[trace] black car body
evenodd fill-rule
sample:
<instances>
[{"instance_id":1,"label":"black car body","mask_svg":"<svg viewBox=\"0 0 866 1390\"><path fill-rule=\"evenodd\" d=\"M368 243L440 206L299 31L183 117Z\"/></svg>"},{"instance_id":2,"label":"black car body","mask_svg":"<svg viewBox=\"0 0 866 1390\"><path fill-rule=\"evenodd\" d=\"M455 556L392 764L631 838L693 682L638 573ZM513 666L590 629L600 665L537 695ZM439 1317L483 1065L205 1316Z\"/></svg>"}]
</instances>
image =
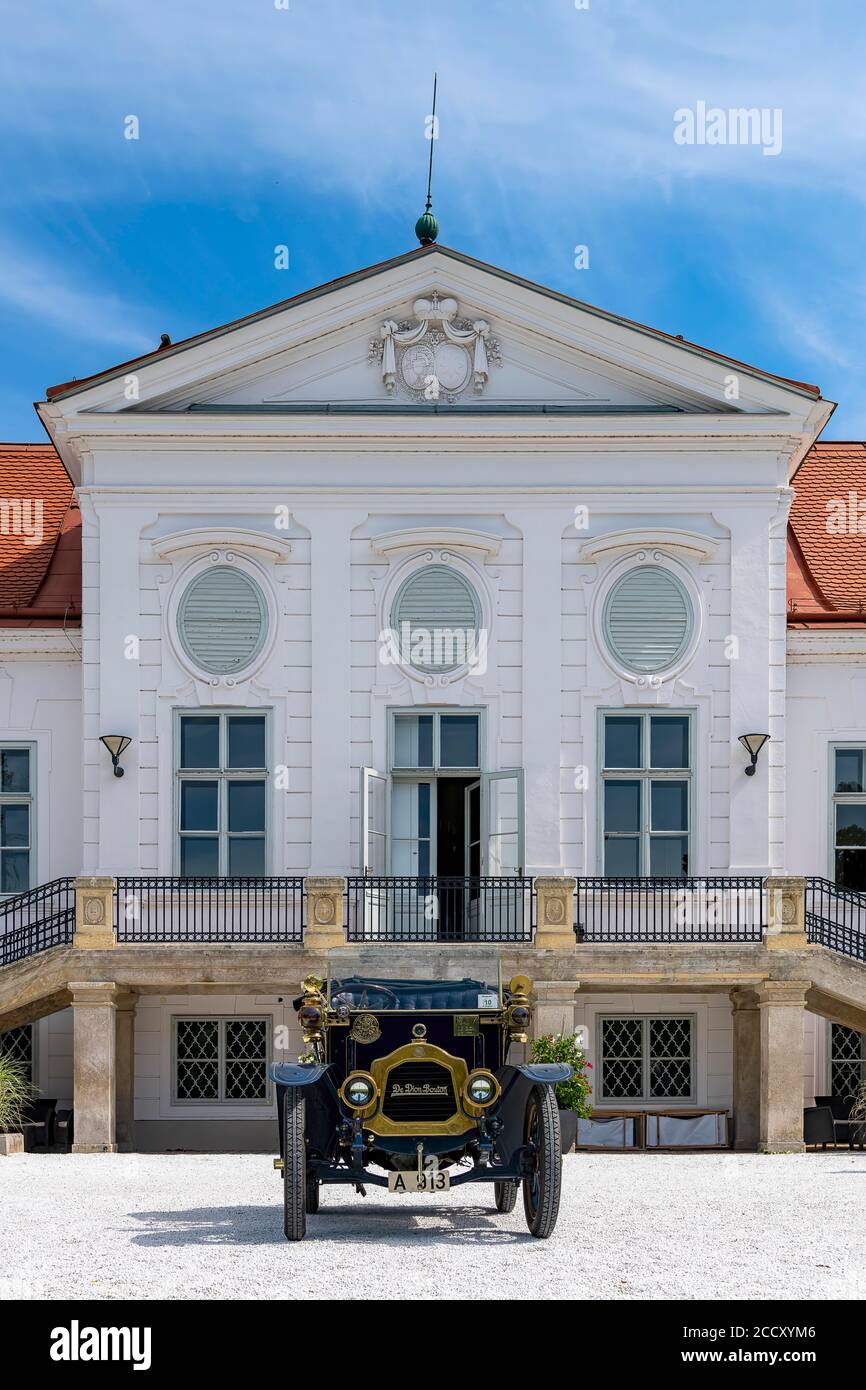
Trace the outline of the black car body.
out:
<instances>
[{"instance_id":1,"label":"black car body","mask_svg":"<svg viewBox=\"0 0 866 1390\"><path fill-rule=\"evenodd\" d=\"M277 1091L287 1239L301 1239L306 1231L306 1214L318 1210L321 1186L343 1183L362 1191L370 1184L395 1192L440 1191L466 1183L493 1182L497 1211L512 1211L521 1183L530 1233L545 1238L554 1228L559 1202L561 1159L558 1114L553 1087L573 1074L567 1064L508 1063L509 1046L526 1041L531 1018L530 980L517 976L505 991L471 979L456 981L391 980L354 978L328 983L310 976L296 1005L308 1052L297 1064L274 1063L269 1071Z\"/></svg>"}]
</instances>

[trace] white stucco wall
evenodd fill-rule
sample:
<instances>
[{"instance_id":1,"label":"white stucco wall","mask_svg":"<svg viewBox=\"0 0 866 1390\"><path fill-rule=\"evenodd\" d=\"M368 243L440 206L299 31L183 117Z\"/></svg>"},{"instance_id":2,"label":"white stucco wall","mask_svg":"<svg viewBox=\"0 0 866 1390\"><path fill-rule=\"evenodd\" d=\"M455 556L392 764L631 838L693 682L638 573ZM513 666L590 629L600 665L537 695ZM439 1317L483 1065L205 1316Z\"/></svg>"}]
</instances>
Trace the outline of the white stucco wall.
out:
<instances>
[{"instance_id":1,"label":"white stucco wall","mask_svg":"<svg viewBox=\"0 0 866 1390\"><path fill-rule=\"evenodd\" d=\"M866 746L866 636L858 629L845 632L819 631L792 631L789 635L787 718L790 746L793 751L787 771L788 827L786 867L790 873L834 876L831 821L833 787L830 750L835 743L861 742Z\"/></svg>"}]
</instances>

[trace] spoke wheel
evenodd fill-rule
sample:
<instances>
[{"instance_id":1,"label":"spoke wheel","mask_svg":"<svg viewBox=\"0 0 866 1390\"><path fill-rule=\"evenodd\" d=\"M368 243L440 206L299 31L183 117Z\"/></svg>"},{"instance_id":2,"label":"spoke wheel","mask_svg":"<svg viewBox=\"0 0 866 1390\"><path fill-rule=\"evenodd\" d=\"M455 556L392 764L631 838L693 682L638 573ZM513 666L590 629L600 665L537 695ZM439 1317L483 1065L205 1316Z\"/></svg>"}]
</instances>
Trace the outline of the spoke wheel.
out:
<instances>
[{"instance_id":1,"label":"spoke wheel","mask_svg":"<svg viewBox=\"0 0 866 1390\"><path fill-rule=\"evenodd\" d=\"M560 1202L562 1162L559 1118L553 1086L534 1087L528 1099L525 1124L525 1140L535 1153L534 1173L523 1180L524 1210L528 1228L532 1235L541 1239L549 1237L555 1227Z\"/></svg>"},{"instance_id":2,"label":"spoke wheel","mask_svg":"<svg viewBox=\"0 0 866 1390\"><path fill-rule=\"evenodd\" d=\"M285 1141L283 1174L284 1196L284 1234L289 1241L297 1241L303 1239L306 1233L306 1201L307 1193L305 1135L305 1101L301 1088L288 1087L284 1096L284 1126Z\"/></svg>"},{"instance_id":3,"label":"spoke wheel","mask_svg":"<svg viewBox=\"0 0 866 1390\"><path fill-rule=\"evenodd\" d=\"M513 1182L495 1182L494 1187L496 1212L504 1214L512 1212L516 1204L518 1192L517 1184Z\"/></svg>"}]
</instances>

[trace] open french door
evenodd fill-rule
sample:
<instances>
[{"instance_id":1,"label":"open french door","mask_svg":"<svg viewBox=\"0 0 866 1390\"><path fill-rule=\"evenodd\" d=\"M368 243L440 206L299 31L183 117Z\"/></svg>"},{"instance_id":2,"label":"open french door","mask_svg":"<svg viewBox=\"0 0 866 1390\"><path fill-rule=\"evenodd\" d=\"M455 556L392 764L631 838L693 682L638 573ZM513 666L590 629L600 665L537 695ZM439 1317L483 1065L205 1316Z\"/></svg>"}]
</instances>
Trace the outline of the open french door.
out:
<instances>
[{"instance_id":1,"label":"open french door","mask_svg":"<svg viewBox=\"0 0 866 1390\"><path fill-rule=\"evenodd\" d=\"M389 777L371 768L362 768L360 791L360 835L361 867L364 878L369 880L357 905L357 910L363 914L362 922L355 924L361 936L367 939L380 939L387 936L388 895L379 887L379 880L386 872L388 839Z\"/></svg>"},{"instance_id":2,"label":"open french door","mask_svg":"<svg viewBox=\"0 0 866 1390\"><path fill-rule=\"evenodd\" d=\"M524 769L507 769L502 771L485 773L465 790L466 873L469 878L482 880L468 886L465 905L467 936L480 937L522 936L524 914L529 910L522 885L483 883L486 878L522 878L524 861Z\"/></svg>"}]
</instances>

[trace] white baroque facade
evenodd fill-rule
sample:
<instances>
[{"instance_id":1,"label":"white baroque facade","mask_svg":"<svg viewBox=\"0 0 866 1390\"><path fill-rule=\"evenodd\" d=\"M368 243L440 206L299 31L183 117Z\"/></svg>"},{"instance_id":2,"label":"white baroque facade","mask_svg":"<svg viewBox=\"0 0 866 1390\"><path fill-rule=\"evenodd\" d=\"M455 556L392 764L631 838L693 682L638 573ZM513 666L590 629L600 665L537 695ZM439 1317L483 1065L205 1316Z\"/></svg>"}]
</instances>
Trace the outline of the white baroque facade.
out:
<instances>
[{"instance_id":1,"label":"white baroque facade","mask_svg":"<svg viewBox=\"0 0 866 1390\"><path fill-rule=\"evenodd\" d=\"M0 631L0 745L33 748L30 888L64 875L175 879L182 875L628 878L836 876L833 749L866 743L866 629L790 630L786 535L796 473L833 411L819 393L583 305L434 244L88 380L53 389L37 409L79 499L82 541L80 630L9 625ZM251 1056L298 1047L289 997L301 976L287 954L283 990L269 973L235 991L219 972L224 946L211 943L210 987L172 986L171 941L161 943L166 975L117 986L135 995L132 1142L143 1148L273 1146L271 1096L231 1094L231 1019L244 1021ZM606 1019L687 1021L688 1083L664 1103L736 1110L734 989L761 988L763 966L722 964L716 939L705 958L647 988L647 959L664 941L617 955L608 980L583 988L580 949L562 979L574 981L563 1019L584 1026L600 1089ZM36 1076L43 1093L73 1102L72 1010L33 1002ZM804 1008L803 1095L807 1101L831 1087L832 1025L858 1024L856 988L833 1011ZM198 1098L183 1094L184 1021L205 1022L218 1080ZM629 1088L610 1073L608 1107L654 1108L644 1082ZM652 1066L651 1042L634 1027L626 1035L635 1067ZM752 777L739 735L769 734ZM130 737L116 778L102 736ZM413 946L393 943L393 974L414 971Z\"/></svg>"}]
</instances>

